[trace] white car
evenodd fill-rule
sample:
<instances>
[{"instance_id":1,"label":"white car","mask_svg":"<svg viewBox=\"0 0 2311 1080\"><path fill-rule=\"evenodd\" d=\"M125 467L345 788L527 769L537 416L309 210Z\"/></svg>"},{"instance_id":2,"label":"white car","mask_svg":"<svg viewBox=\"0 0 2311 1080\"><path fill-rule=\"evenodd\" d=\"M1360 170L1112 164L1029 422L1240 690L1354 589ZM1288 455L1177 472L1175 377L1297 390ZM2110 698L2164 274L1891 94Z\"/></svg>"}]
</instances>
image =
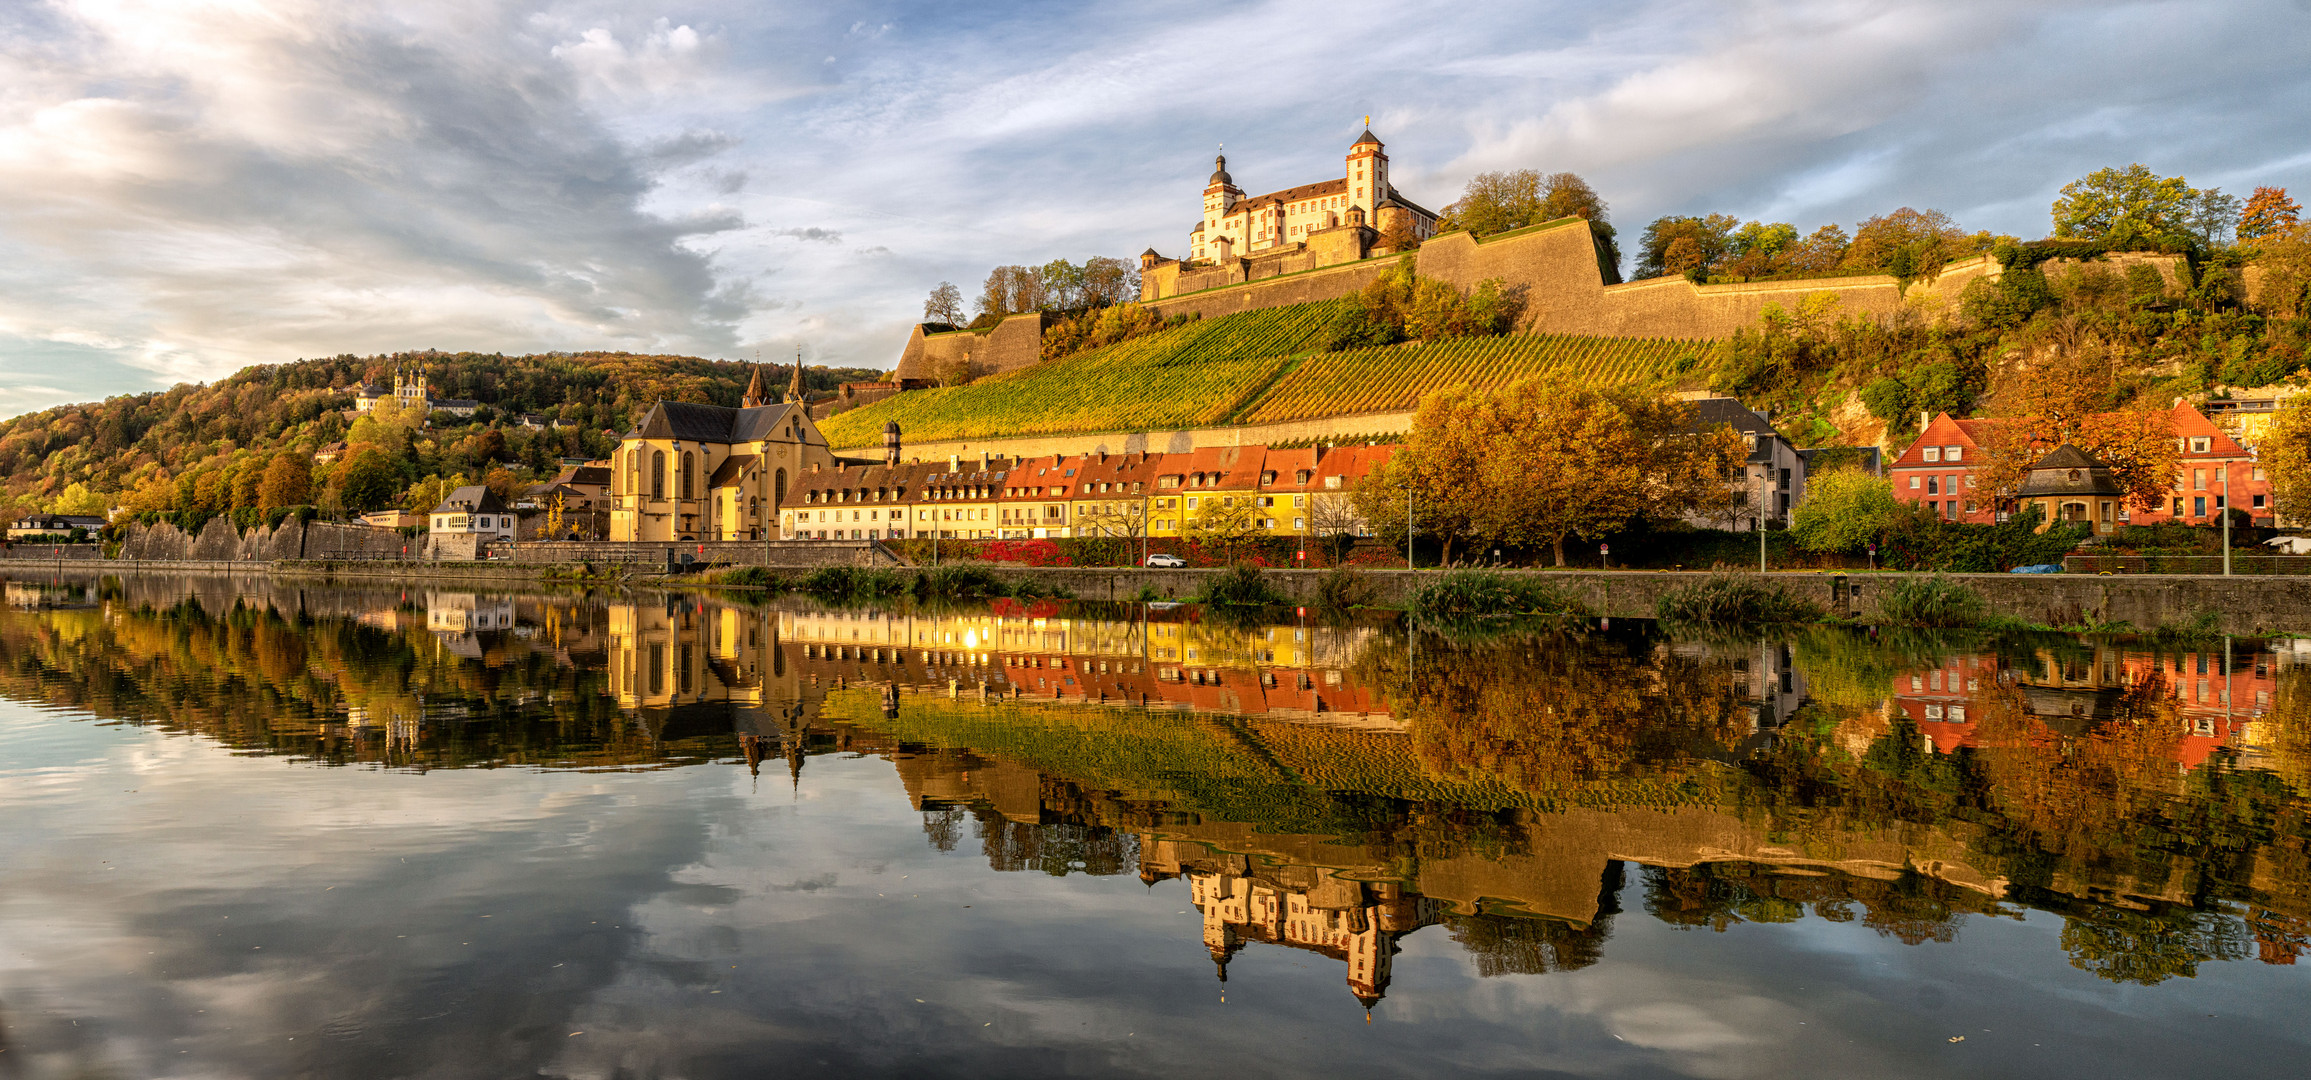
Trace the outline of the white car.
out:
<instances>
[{"instance_id":1,"label":"white car","mask_svg":"<svg viewBox=\"0 0 2311 1080\"><path fill-rule=\"evenodd\" d=\"M1186 560L1178 556L1164 553L1156 553L1148 556L1143 565L1152 568L1185 568L1188 564Z\"/></svg>"}]
</instances>

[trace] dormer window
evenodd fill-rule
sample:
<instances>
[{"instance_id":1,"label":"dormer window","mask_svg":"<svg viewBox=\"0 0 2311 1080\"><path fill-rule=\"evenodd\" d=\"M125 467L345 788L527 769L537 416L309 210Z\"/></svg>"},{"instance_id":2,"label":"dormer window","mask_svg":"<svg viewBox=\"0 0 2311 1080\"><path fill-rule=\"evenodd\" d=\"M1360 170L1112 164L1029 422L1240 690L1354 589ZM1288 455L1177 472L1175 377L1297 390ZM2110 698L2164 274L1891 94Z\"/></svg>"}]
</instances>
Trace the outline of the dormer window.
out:
<instances>
[{"instance_id":1,"label":"dormer window","mask_svg":"<svg viewBox=\"0 0 2311 1080\"><path fill-rule=\"evenodd\" d=\"M1277 475L1276 471L1264 471L1261 475L1260 480L1260 484L1264 486L1271 485L1275 482Z\"/></svg>"},{"instance_id":2,"label":"dormer window","mask_svg":"<svg viewBox=\"0 0 2311 1080\"><path fill-rule=\"evenodd\" d=\"M1943 447L1944 461L1953 462L1962 460L1963 454L1963 447L1958 445L1948 445Z\"/></svg>"},{"instance_id":3,"label":"dormer window","mask_svg":"<svg viewBox=\"0 0 2311 1080\"><path fill-rule=\"evenodd\" d=\"M1923 448L1923 461L1928 462L1941 462L1941 448L1937 446Z\"/></svg>"},{"instance_id":4,"label":"dormer window","mask_svg":"<svg viewBox=\"0 0 2311 1080\"><path fill-rule=\"evenodd\" d=\"M2211 437L2192 437L2189 441L2191 453L2209 453L2211 448Z\"/></svg>"},{"instance_id":5,"label":"dormer window","mask_svg":"<svg viewBox=\"0 0 2311 1080\"><path fill-rule=\"evenodd\" d=\"M1312 471L1303 469L1296 472L1295 484L1304 485L1308 484L1312 476Z\"/></svg>"}]
</instances>

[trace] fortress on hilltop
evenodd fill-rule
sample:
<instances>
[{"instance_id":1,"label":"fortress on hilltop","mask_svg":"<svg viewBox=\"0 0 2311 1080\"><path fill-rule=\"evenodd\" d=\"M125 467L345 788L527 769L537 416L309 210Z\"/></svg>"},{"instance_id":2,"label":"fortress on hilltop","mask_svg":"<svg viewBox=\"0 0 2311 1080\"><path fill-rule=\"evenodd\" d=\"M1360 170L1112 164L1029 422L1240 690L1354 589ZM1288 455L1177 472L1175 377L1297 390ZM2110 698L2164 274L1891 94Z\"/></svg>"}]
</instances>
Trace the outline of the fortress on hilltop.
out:
<instances>
[{"instance_id":1,"label":"fortress on hilltop","mask_svg":"<svg viewBox=\"0 0 2311 1080\"><path fill-rule=\"evenodd\" d=\"M1676 275L1622 283L1606 247L1587 219L1569 217L1479 238L1465 231L1439 232L1440 216L1407 199L1390 181L1390 161L1380 140L1368 128L1350 145L1340 177L1247 197L1220 156L1203 189L1201 212L1177 258L1147 248L1140 257L1139 304L1160 316L1212 318L1344 298L1409 260L1416 274L1468 291L1492 280L1523 305L1514 334L1710 343L1756 323L1768 304L1792 310L1805 298L1828 294L1839 316L1889 316L1907 309L1931 317L1953 312L1966 285L2002 276L2003 267L1989 254L1958 260L1928 276L1906 280L1879 273L1703 285ZM1049 313L1025 313L974 330L919 323L911 332L887 385L867 408L898 412L904 389L1027 369L1041 363ZM2111 265L2150 264L2170 282L2177 281L2179 256L2132 253L2105 257ZM1041 430L1076 431L1046 415ZM1419 364L1417 348L1406 345L1402 363ZM1325 433L1296 431L1276 438L1320 437ZM1370 433L1349 423L1341 433Z\"/></svg>"}]
</instances>

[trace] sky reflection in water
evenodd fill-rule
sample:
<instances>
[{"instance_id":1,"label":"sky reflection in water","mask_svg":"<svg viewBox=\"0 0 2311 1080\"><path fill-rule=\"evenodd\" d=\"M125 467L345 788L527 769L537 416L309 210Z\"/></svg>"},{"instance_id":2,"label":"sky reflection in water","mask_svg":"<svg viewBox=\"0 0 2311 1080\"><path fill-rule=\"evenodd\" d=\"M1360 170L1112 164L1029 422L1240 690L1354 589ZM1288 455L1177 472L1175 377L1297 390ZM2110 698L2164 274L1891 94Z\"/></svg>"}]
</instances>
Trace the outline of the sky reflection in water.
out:
<instances>
[{"instance_id":1,"label":"sky reflection in water","mask_svg":"<svg viewBox=\"0 0 2311 1080\"><path fill-rule=\"evenodd\" d=\"M2265 642L2233 647L2205 641L2155 649L2058 639L1992 642L1808 631L1771 644L1676 642L1645 626L1579 636L1409 642L1395 627L1216 621L1059 605L929 614L736 605L650 595L616 600L144 581L87 590L9 585L0 648L0 1077L349 1076L1155 1075L1218 1067L1265 1075L2291 1075L2303 1052L2303 916L2311 913L2302 800L2310 671Z\"/></svg>"}]
</instances>

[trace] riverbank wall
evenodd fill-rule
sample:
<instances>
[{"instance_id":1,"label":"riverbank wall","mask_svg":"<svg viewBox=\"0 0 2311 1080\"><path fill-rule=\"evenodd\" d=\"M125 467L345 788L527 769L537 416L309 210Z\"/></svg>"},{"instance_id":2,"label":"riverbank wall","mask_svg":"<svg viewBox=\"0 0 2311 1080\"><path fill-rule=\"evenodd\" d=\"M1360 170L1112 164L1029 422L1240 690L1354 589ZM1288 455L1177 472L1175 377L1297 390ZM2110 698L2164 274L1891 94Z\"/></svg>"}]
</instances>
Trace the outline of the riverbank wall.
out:
<instances>
[{"instance_id":1,"label":"riverbank wall","mask_svg":"<svg viewBox=\"0 0 2311 1080\"><path fill-rule=\"evenodd\" d=\"M2311 577L2188 575L2058 575L1946 574L1981 595L1989 612L2047 626L2126 625L2142 630L2202 623L2215 632L2247 636L2311 631ZM510 587L548 582L551 565L519 563L467 563L283 561L113 560L50 563L14 559L0 563L0 576L119 574L223 574L357 582L489 584ZM1002 564L980 564L1008 581L1029 581L1094 601L1133 601L1145 595L1167 600L1190 601L1222 570L1058 567L1029 568ZM1709 576L1698 571L1503 571L1541 581L1576 596L1598 614L1615 618L1652 618L1664 594ZM1915 574L1786 572L1765 575L1765 583L1835 615L1876 622L1885 590ZM1395 607L1439 573L1434 570L1374 570L1361 572L1369 605ZM1263 575L1294 604L1315 605L1326 571L1271 570ZM629 583L687 585L697 583L642 574Z\"/></svg>"}]
</instances>

